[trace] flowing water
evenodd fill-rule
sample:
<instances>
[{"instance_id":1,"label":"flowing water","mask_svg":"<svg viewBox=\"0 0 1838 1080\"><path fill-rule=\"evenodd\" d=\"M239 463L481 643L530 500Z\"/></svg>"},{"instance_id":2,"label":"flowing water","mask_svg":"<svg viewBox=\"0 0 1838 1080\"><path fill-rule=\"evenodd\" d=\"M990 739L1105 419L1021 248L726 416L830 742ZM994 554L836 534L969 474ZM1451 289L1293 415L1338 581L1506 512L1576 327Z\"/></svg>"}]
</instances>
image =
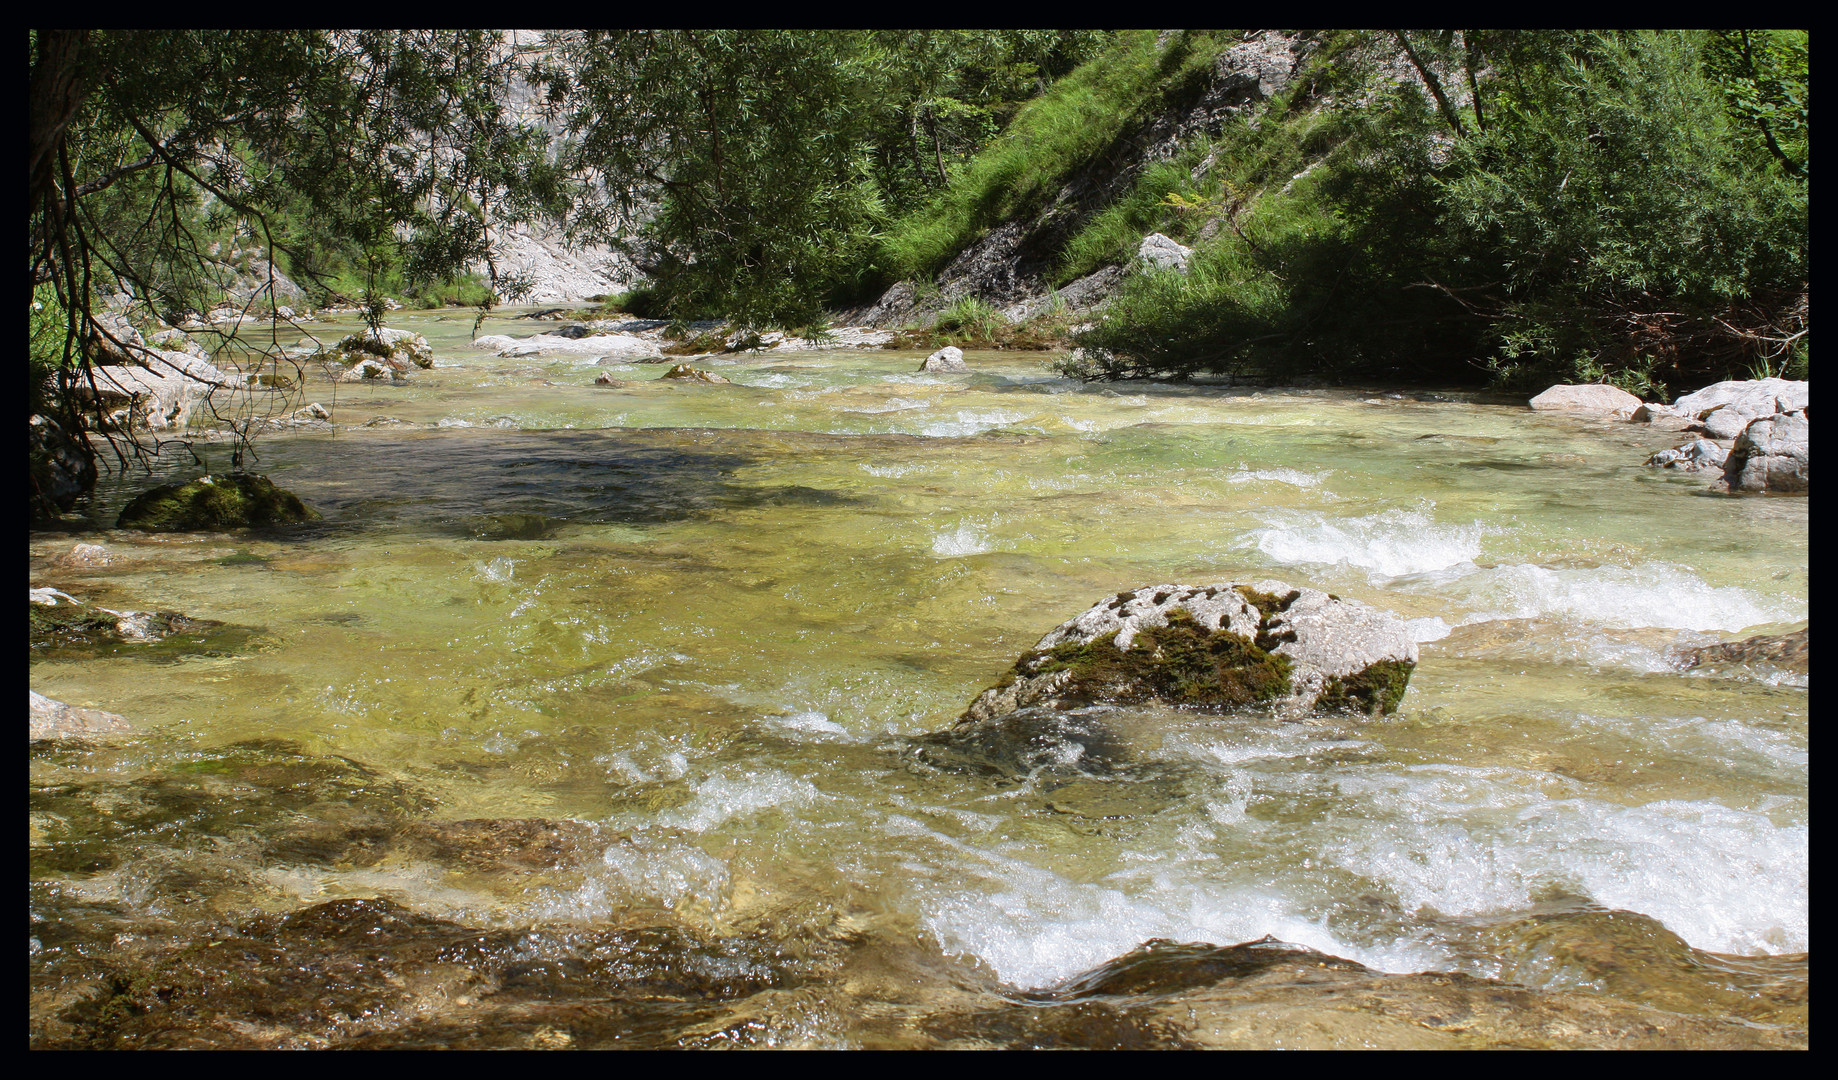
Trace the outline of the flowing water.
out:
<instances>
[{"instance_id":1,"label":"flowing water","mask_svg":"<svg viewBox=\"0 0 1838 1080\"><path fill-rule=\"evenodd\" d=\"M33 578L110 607L183 611L250 631L237 647L33 659L33 690L132 717L139 734L107 745L37 742L31 755L35 1045L1616 1045L1658 1029L1666 1046L1804 1043L1810 901L1806 677L1776 671L1680 672L1678 650L1806 624L1808 500L1712 497L1704 480L1640 466L1666 435L1445 394L1070 382L1032 353L969 354L972 375L916 374L917 353L838 351L734 357L727 387L656 382L663 366L498 358L466 347L472 319L408 315L393 324L428 334L440 361L405 387L307 384L338 430L259 439L257 468L325 514L312 526L244 534L33 534ZM1328 589L1412 619L1423 657L1395 716L1294 721L1131 709L1102 714L1124 767L943 769L913 753L912 737L944 728L1042 632L1120 588L1269 578ZM154 469L105 482L93 516L103 526L136 491L200 470L173 446ZM119 560L105 569L52 569L74 538L105 543ZM1169 942L1234 946L1269 936L1300 946L1181 951ZM225 467L228 445L196 444L207 464Z\"/></svg>"}]
</instances>

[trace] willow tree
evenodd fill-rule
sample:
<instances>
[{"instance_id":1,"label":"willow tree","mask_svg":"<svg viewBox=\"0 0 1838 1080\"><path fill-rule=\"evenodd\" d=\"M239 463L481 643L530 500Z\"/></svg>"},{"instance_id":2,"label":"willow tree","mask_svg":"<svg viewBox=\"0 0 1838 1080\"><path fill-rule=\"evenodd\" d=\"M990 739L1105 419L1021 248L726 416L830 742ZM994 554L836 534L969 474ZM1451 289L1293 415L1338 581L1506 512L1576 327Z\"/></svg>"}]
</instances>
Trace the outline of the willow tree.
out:
<instances>
[{"instance_id":1,"label":"willow tree","mask_svg":"<svg viewBox=\"0 0 1838 1080\"><path fill-rule=\"evenodd\" d=\"M29 34L28 126L29 284L34 310L62 316L62 341L34 334L32 408L71 433L86 425L109 436L119 461L142 448L137 436L114 430L98 405L79 406L79 386L94 386L90 366L100 355L124 350L119 321L99 318L99 297L123 296L148 314L171 318L207 296L222 267L212 234L253 244L273 259L288 248L290 229L306 228L351 239L365 252L387 253L421 279L455 275L484 261L496 285L488 227L554 206L562 191L540 131L511 121L500 102L517 60L494 31L36 31ZM247 306L250 312L274 308L272 273ZM48 516L57 504L34 479L34 513ZM68 452L94 461L87 440L74 438ZM366 299L374 319L382 304L373 287Z\"/></svg>"}]
</instances>

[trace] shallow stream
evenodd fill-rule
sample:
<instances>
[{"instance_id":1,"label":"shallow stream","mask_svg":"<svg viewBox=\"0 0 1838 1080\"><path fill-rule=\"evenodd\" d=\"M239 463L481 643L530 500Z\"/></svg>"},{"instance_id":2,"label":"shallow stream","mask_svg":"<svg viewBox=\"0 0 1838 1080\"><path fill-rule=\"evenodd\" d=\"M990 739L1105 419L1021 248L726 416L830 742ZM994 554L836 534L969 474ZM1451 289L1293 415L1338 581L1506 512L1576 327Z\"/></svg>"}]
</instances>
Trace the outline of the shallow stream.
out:
<instances>
[{"instance_id":1,"label":"shallow stream","mask_svg":"<svg viewBox=\"0 0 1838 1080\"><path fill-rule=\"evenodd\" d=\"M404 387L307 383L307 398L334 408L336 432L262 437L256 467L324 513L324 521L284 532L147 536L105 528L133 493L200 471L182 447L103 486L90 533L33 533L31 579L110 607L173 610L251 630L233 647L33 659L34 691L131 717L139 733L107 745L37 742L31 751L34 1045L1623 1045L1656 1016L1671 1045L1788 1045L1805 1042L1809 933L1807 680L1771 670L1678 671L1679 649L1806 625L1809 500L1711 496L1706 480L1641 467L1667 434L1441 393L1073 383L1031 353L969 353L970 375L917 374L918 353L743 354L715 367L729 386L657 382L664 366L499 358L467 348L471 317L394 319L430 338L440 360ZM911 737L943 729L1038 636L1107 594L1140 585L1265 579L1328 589L1413 619L1423 659L1395 716L1303 721L1123 709L1103 716L1122 768L942 769L913 754ZM1150 940L1232 946L1268 936L1297 945L1278 964L1199 959ZM1496 986L1530 996L1502 1011L1416 998ZM104 543L119 561L93 570L51 566L76 541ZM1141 957L1186 974L1119 991ZM226 468L229 446L199 442L206 463Z\"/></svg>"}]
</instances>

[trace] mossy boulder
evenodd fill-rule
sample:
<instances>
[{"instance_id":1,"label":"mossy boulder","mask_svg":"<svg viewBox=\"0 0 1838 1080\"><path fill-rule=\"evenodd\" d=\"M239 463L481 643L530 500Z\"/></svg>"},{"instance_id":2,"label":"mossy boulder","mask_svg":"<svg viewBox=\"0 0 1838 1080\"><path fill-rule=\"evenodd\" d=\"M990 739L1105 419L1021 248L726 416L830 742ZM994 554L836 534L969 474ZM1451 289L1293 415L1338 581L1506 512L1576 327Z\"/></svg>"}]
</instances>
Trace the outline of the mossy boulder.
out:
<instances>
[{"instance_id":1,"label":"mossy boulder","mask_svg":"<svg viewBox=\"0 0 1838 1080\"><path fill-rule=\"evenodd\" d=\"M959 723L983 722L1031 707L1070 709L1097 704L1158 704L1212 710L1266 707L1291 715L1341 711L1378 715L1396 710L1418 658L1416 645L1402 620L1357 602L1275 581L1197 586L1159 585L1118 593L1051 631L970 706Z\"/></svg>"},{"instance_id":2,"label":"mossy boulder","mask_svg":"<svg viewBox=\"0 0 1838 1080\"><path fill-rule=\"evenodd\" d=\"M206 475L190 482L160 486L137 497L124 508L117 521L118 528L155 532L186 531L208 531L293 524L321 517L297 497L256 473Z\"/></svg>"},{"instance_id":3,"label":"mossy boulder","mask_svg":"<svg viewBox=\"0 0 1838 1080\"><path fill-rule=\"evenodd\" d=\"M410 365L425 369L433 367L434 356L431 346L423 335L409 331L389 328L381 328L375 331L365 330L342 339L330 351L345 364L352 365L367 359L373 359L399 371L405 371Z\"/></svg>"}]
</instances>

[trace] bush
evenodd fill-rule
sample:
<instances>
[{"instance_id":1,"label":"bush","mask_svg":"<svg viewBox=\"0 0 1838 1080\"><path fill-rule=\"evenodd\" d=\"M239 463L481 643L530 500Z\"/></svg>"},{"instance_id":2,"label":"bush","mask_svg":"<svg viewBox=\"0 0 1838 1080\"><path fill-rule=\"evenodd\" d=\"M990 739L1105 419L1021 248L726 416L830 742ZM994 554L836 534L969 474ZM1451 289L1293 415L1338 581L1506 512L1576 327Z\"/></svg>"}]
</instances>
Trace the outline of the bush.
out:
<instances>
[{"instance_id":1,"label":"bush","mask_svg":"<svg viewBox=\"0 0 1838 1080\"><path fill-rule=\"evenodd\" d=\"M1742 133L1705 66L1705 34L1524 34L1481 37L1493 75L1482 84L1483 116L1458 126L1416 88L1389 75L1377 39L1366 42L1364 75L1347 85L1359 49L1323 48L1315 73L1331 56L1340 104L1282 116L1275 104L1256 127L1234 124L1219 140L1221 195L1175 196L1178 207L1217 205L1217 233L1199 245L1187 275L1132 275L1099 326L1079 338L1088 351L1076 370L1100 378L1182 375L1209 370L1287 379L1304 374L1400 380L1607 381L1644 394L1767 370L1805 370L1807 347L1808 200L1802 165ZM1146 222L1146 192L1107 211L1116 219L1079 240L1087 260ZM1806 125L1778 121L1802 139Z\"/></svg>"}]
</instances>

